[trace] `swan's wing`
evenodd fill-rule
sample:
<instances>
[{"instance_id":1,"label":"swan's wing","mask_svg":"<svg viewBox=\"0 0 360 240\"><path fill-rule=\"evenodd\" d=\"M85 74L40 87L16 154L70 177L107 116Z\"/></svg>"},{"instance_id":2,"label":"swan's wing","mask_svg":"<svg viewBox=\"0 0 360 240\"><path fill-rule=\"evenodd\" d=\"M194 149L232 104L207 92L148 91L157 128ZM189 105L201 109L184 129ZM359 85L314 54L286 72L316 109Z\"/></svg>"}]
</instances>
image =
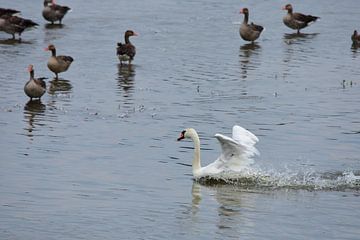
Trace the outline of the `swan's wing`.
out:
<instances>
[{"instance_id":1,"label":"swan's wing","mask_svg":"<svg viewBox=\"0 0 360 240\"><path fill-rule=\"evenodd\" d=\"M246 151L246 148L242 145L237 142L233 139L229 137L225 136L221 134L215 134L215 136L219 142L221 146L222 152L221 154L215 162L218 167L220 168L224 168L227 166L232 164L229 162L235 162L233 161L240 163L242 159L244 159Z\"/></svg>"},{"instance_id":2,"label":"swan's wing","mask_svg":"<svg viewBox=\"0 0 360 240\"><path fill-rule=\"evenodd\" d=\"M232 138L241 145L243 145L246 150L246 152L252 156L256 154L257 155L259 155L259 153L257 149L254 146L259 140L254 134L240 126L236 125L233 128L232 134Z\"/></svg>"}]
</instances>

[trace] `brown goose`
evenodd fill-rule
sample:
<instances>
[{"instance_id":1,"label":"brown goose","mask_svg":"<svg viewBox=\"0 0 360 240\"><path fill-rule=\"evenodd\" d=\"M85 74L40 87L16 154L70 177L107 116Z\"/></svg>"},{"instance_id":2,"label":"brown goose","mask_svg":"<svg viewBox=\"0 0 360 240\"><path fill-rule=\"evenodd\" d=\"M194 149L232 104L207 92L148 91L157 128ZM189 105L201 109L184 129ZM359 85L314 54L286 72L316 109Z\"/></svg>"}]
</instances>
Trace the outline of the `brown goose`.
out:
<instances>
[{"instance_id":1,"label":"brown goose","mask_svg":"<svg viewBox=\"0 0 360 240\"><path fill-rule=\"evenodd\" d=\"M131 30L127 30L124 35L125 40L125 44L121 43L122 42L117 43L117 55L120 61L120 63L121 65L123 61L128 61L129 65L130 65L132 60L133 60L136 53L136 49L134 45L129 41L129 37L132 36L138 36L138 34Z\"/></svg>"},{"instance_id":2,"label":"brown goose","mask_svg":"<svg viewBox=\"0 0 360 240\"><path fill-rule=\"evenodd\" d=\"M305 15L301 13L293 12L293 8L291 4L287 4L287 5L283 7L283 10L287 10L288 11L287 15L284 16L283 19L284 24L290 28L293 29L297 30L298 35L300 33L300 29L302 29L308 26L316 21L316 20L320 18L315 16L309 15Z\"/></svg>"},{"instance_id":3,"label":"brown goose","mask_svg":"<svg viewBox=\"0 0 360 240\"><path fill-rule=\"evenodd\" d=\"M45 47L45 51L51 51L52 53L52 55L48 61L47 65L50 70L55 73L56 77L57 80L58 78L58 73L64 72L68 70L69 67L73 61L73 58L70 56L65 56L59 55L61 56L56 56L56 50L55 46L51 44L46 49Z\"/></svg>"},{"instance_id":4,"label":"brown goose","mask_svg":"<svg viewBox=\"0 0 360 240\"><path fill-rule=\"evenodd\" d=\"M46 91L46 84L44 80L42 80L47 78L34 78L34 70L33 65L29 65L28 68L29 74L30 72L30 77L29 81L25 84L24 89L24 91L29 98L30 96L30 100L31 102L33 98L39 98L39 99L43 96Z\"/></svg>"},{"instance_id":5,"label":"brown goose","mask_svg":"<svg viewBox=\"0 0 360 240\"><path fill-rule=\"evenodd\" d=\"M354 45L359 46L360 44L360 36L357 31L358 30L354 30L354 32L352 36L351 35L351 39Z\"/></svg>"},{"instance_id":6,"label":"brown goose","mask_svg":"<svg viewBox=\"0 0 360 240\"><path fill-rule=\"evenodd\" d=\"M0 17L3 15L11 15L9 16L16 14L16 13L20 13L20 11L12 9L10 9L0 8Z\"/></svg>"},{"instance_id":7,"label":"brown goose","mask_svg":"<svg viewBox=\"0 0 360 240\"><path fill-rule=\"evenodd\" d=\"M44 0L44 8L42 12L43 17L52 24L54 24L54 22L59 21L59 24L62 24L62 20L66 13L70 10L72 10L67 6L62 6L55 3L55 0Z\"/></svg>"},{"instance_id":8,"label":"brown goose","mask_svg":"<svg viewBox=\"0 0 360 240\"><path fill-rule=\"evenodd\" d=\"M253 22L250 24L248 24L249 14L249 10L246 8L244 8L240 10L240 13L244 14L244 19L240 27L240 30L239 30L241 38L246 41L251 41L253 44L255 40L259 38L260 35L264 28L262 26L254 24Z\"/></svg>"},{"instance_id":9,"label":"brown goose","mask_svg":"<svg viewBox=\"0 0 360 240\"><path fill-rule=\"evenodd\" d=\"M17 16L13 16L8 14L5 14L0 16L0 31L2 31L12 35L12 38L15 39L15 34L18 33L19 35L19 40L21 40L21 35L23 31L33 27L38 26L39 25L31 20L22 18Z\"/></svg>"}]
</instances>

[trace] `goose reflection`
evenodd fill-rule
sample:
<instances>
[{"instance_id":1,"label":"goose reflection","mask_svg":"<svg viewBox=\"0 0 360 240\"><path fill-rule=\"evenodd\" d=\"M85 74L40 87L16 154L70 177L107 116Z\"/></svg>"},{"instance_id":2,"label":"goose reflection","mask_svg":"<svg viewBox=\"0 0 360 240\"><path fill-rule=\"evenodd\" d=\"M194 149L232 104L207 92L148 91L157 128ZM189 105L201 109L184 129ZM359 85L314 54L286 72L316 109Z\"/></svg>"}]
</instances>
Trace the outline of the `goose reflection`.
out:
<instances>
[{"instance_id":1,"label":"goose reflection","mask_svg":"<svg viewBox=\"0 0 360 240\"><path fill-rule=\"evenodd\" d=\"M48 29L61 29L65 27L65 25L63 24L55 24L47 23L46 25L45 23L45 28Z\"/></svg>"},{"instance_id":2,"label":"goose reflection","mask_svg":"<svg viewBox=\"0 0 360 240\"><path fill-rule=\"evenodd\" d=\"M131 91L134 86L135 75L136 75L135 69L135 65L129 65L125 64L125 65L118 64L118 74L117 78L118 82L118 87L120 91L121 92L122 92L124 97L128 97L131 96Z\"/></svg>"},{"instance_id":3,"label":"goose reflection","mask_svg":"<svg viewBox=\"0 0 360 240\"><path fill-rule=\"evenodd\" d=\"M42 100L31 100L33 101L28 101L24 108L24 117L28 124L28 126L24 128L27 132L26 135L31 138L34 136L33 131L36 127L37 126L42 126L41 122L43 118L46 107L41 101Z\"/></svg>"},{"instance_id":4,"label":"goose reflection","mask_svg":"<svg viewBox=\"0 0 360 240\"><path fill-rule=\"evenodd\" d=\"M49 82L50 84L50 86L48 92L50 95L54 95L57 93L65 93L63 94L71 93L72 89L72 86L69 80L62 79L58 79L54 78L53 80Z\"/></svg>"},{"instance_id":5,"label":"goose reflection","mask_svg":"<svg viewBox=\"0 0 360 240\"><path fill-rule=\"evenodd\" d=\"M10 45L25 44L30 44L34 43L28 40L15 39L9 38L11 39L0 39L0 44L5 45Z\"/></svg>"},{"instance_id":6,"label":"goose reflection","mask_svg":"<svg viewBox=\"0 0 360 240\"><path fill-rule=\"evenodd\" d=\"M247 78L248 72L248 70L253 70L257 68L258 66L258 61L251 61L252 55L256 56L260 53L261 49L261 46L256 43L248 43L250 44L245 44L241 46L240 47L239 55L240 59L241 76L243 79Z\"/></svg>"},{"instance_id":7,"label":"goose reflection","mask_svg":"<svg viewBox=\"0 0 360 240\"><path fill-rule=\"evenodd\" d=\"M283 37L284 42L287 44L302 43L307 42L315 38L318 34L319 33L294 33L288 34L290 33L285 33Z\"/></svg>"}]
</instances>

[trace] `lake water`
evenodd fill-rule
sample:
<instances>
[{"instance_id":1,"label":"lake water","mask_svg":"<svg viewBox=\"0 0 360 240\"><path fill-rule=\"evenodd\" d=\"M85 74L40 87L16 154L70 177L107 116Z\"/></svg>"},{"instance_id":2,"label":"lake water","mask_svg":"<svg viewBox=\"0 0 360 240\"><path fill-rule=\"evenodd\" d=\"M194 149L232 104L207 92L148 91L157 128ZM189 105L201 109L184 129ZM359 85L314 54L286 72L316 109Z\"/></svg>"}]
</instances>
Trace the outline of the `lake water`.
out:
<instances>
[{"instance_id":1,"label":"lake water","mask_svg":"<svg viewBox=\"0 0 360 240\"><path fill-rule=\"evenodd\" d=\"M0 7L20 9L23 16L39 23L39 28L23 33L21 44L7 39L11 36L0 32L0 134L1 145L0 176L0 239L7 239L290 239L360 239L360 67L360 49L352 48L350 37L355 28L360 30L358 18L360 3L356 0L292 1L295 11L321 16L320 21L303 30L300 37L282 23L284 1L222 1L208 0L186 1L165 0L145 1L82 1L58 0L59 4L68 5L74 10L63 19L63 27L49 28L41 15L42 1L0 0ZM205 184L193 181L191 167L193 145L191 141L175 142L180 132L187 127L194 127L201 137L203 166L210 163L220 154L220 147L213 135L219 132L230 136L234 123L247 128L260 138L257 147L261 154L256 159L249 176L234 184ZM138 51L131 68L119 65L115 49L126 29L134 29L140 36L131 38ZM239 23L243 18L238 11L243 7L250 8L250 20L267 28L255 45L250 46L239 37ZM22 88L28 79L27 67L33 63L36 77L47 77L48 90L39 103L30 103ZM56 46L58 54L72 56L75 60L67 72L60 74L60 80L55 81L46 64L50 54L43 49L51 42Z\"/></svg>"}]
</instances>

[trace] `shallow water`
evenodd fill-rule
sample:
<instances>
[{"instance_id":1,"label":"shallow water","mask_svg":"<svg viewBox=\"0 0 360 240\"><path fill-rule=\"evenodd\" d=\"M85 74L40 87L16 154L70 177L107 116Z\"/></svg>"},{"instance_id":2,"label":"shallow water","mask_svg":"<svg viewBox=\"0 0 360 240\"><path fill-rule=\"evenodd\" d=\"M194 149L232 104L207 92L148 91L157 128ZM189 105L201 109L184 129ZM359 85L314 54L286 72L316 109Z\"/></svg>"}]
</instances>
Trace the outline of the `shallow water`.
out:
<instances>
[{"instance_id":1,"label":"shallow water","mask_svg":"<svg viewBox=\"0 0 360 240\"><path fill-rule=\"evenodd\" d=\"M282 24L284 1L265 1L240 3L235 1L128 1L124 2L112 1L59 1L74 8L64 19L62 27L49 27L41 17L42 1L0 1L0 6L22 10L22 15L39 23L38 29L23 33L21 44L7 39L10 35L0 32L0 112L1 159L0 165L0 239L11 239L184 239L357 239L360 233L359 174L360 168L359 67L360 49L351 48L350 34L358 27L356 21L360 6L357 1L292 1L296 11L318 15L321 19L297 36ZM221 150L213 134L219 132L230 136L233 124L239 124L256 134L261 141L256 145L261 154L250 172L243 176L250 184L213 184L192 182L191 167L192 142L175 142L179 134L186 126L197 129L201 139L203 165L213 162ZM244 5L250 9L250 20L265 26L266 30L253 47L240 39L238 29L242 16L237 13ZM115 55L116 42L123 41L123 31L134 29L140 35L131 39L138 49L132 68L120 66ZM47 77L48 93L38 102L29 103L22 89L28 78L27 67L33 63L36 77ZM46 65L50 53L43 50L50 42L56 45L58 54L71 55L75 60L69 70L56 81Z\"/></svg>"}]
</instances>

